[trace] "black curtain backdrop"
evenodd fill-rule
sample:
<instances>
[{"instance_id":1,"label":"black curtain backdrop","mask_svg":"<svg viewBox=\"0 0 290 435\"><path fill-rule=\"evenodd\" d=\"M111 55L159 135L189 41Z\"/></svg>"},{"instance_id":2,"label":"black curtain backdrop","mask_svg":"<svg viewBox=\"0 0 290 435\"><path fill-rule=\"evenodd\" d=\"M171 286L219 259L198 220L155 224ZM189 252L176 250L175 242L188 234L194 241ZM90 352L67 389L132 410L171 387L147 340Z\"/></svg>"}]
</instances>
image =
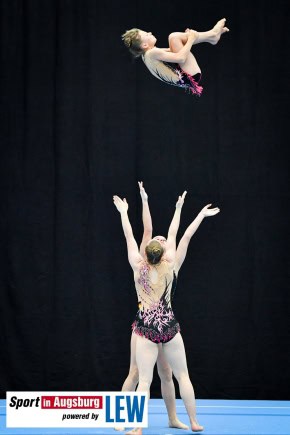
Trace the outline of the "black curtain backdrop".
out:
<instances>
[{"instance_id":1,"label":"black curtain backdrop","mask_svg":"<svg viewBox=\"0 0 290 435\"><path fill-rule=\"evenodd\" d=\"M112 194L125 195L129 203L129 214L136 238L140 242L142 234L141 205L137 181L143 180L149 196L155 234L166 234L178 195L186 189L188 193L182 214L179 237L203 206L210 203L221 208L221 214L204 221L191 242L187 258L181 270L174 306L181 327L187 354L189 371L198 398L255 399L290 399L289 184L288 104L289 100L289 24L286 13L287 1L217 1L181 2L160 0L135 1L57 0L1 0L1 145L0 352L0 382L2 399L7 390L38 390L77 391L120 390L129 368L130 327L137 309L137 301L119 216L112 203ZM216 47L202 43L193 50L202 69L204 93L200 99L158 81L147 71L141 60L133 62L119 37L127 28L138 27L156 33L159 46L167 46L168 33L191 27L204 32L224 15L231 30ZM160 397L160 384L156 374L152 386L152 397Z\"/></svg>"}]
</instances>

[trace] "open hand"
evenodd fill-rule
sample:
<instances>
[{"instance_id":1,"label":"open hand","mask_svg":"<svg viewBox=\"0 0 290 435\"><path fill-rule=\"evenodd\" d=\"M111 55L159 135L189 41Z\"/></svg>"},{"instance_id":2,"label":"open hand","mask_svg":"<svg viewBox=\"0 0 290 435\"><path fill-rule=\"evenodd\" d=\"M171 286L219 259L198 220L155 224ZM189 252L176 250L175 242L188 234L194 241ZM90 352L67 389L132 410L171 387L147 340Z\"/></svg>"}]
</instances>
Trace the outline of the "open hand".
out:
<instances>
[{"instance_id":1,"label":"open hand","mask_svg":"<svg viewBox=\"0 0 290 435\"><path fill-rule=\"evenodd\" d=\"M208 204L202 209L200 213L205 217L213 216L220 212L220 209L218 207L210 209L210 208L212 205L213 204Z\"/></svg>"},{"instance_id":2,"label":"open hand","mask_svg":"<svg viewBox=\"0 0 290 435\"><path fill-rule=\"evenodd\" d=\"M143 181L142 181L138 182L138 183L140 191L140 194L143 201L147 201L148 200L148 196L143 186Z\"/></svg>"},{"instance_id":3,"label":"open hand","mask_svg":"<svg viewBox=\"0 0 290 435\"><path fill-rule=\"evenodd\" d=\"M180 195L178 198L178 200L176 204L176 208L182 208L183 204L184 204L184 200L187 193L187 191L184 191L181 197Z\"/></svg>"},{"instance_id":4,"label":"open hand","mask_svg":"<svg viewBox=\"0 0 290 435\"><path fill-rule=\"evenodd\" d=\"M115 195L113 197L114 206L115 205L117 209L120 213L125 212L127 212L128 208L128 204L125 197L123 200L119 197Z\"/></svg>"}]
</instances>

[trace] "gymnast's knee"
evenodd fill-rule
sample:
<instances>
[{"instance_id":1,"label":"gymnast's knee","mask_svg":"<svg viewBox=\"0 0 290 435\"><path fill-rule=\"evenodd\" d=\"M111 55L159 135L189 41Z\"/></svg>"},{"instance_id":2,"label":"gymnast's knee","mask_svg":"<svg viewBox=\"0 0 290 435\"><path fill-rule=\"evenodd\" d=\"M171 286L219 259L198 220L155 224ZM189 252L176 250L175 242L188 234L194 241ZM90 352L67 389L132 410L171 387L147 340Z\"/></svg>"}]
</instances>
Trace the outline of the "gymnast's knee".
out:
<instances>
[{"instance_id":1,"label":"gymnast's knee","mask_svg":"<svg viewBox=\"0 0 290 435\"><path fill-rule=\"evenodd\" d=\"M190 381L189 375L188 372L184 371L185 372L176 373L175 376L179 384L180 383L185 381L187 381L185 382Z\"/></svg>"},{"instance_id":2,"label":"gymnast's knee","mask_svg":"<svg viewBox=\"0 0 290 435\"><path fill-rule=\"evenodd\" d=\"M140 391L144 390L145 391L150 390L150 388L152 381L153 376L142 376L140 375L139 379L139 383Z\"/></svg>"},{"instance_id":3,"label":"gymnast's knee","mask_svg":"<svg viewBox=\"0 0 290 435\"><path fill-rule=\"evenodd\" d=\"M160 378L161 381L166 382L171 382L172 380L172 371L170 367L168 366L166 367L158 367L158 374Z\"/></svg>"},{"instance_id":4,"label":"gymnast's knee","mask_svg":"<svg viewBox=\"0 0 290 435\"><path fill-rule=\"evenodd\" d=\"M170 42L175 39L180 39L180 32L172 32L174 33L170 33L168 37L169 42Z\"/></svg>"},{"instance_id":5,"label":"gymnast's knee","mask_svg":"<svg viewBox=\"0 0 290 435\"><path fill-rule=\"evenodd\" d=\"M131 366L128 377L130 377L132 380L132 382L138 383L139 377L139 373L138 368L137 366L133 366L132 368Z\"/></svg>"}]
</instances>

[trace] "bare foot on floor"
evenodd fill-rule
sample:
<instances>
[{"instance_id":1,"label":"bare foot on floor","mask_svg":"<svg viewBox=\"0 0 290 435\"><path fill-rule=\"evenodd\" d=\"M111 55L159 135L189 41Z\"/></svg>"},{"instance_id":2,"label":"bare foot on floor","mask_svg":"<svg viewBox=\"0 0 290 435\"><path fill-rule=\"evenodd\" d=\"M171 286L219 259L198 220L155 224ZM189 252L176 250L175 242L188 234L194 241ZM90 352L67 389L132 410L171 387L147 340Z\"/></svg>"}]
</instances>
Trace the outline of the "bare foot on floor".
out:
<instances>
[{"instance_id":1,"label":"bare foot on floor","mask_svg":"<svg viewBox=\"0 0 290 435\"><path fill-rule=\"evenodd\" d=\"M142 435L142 429L140 428L136 428L134 429L130 430L132 431L126 432L126 434L124 435Z\"/></svg>"},{"instance_id":2,"label":"bare foot on floor","mask_svg":"<svg viewBox=\"0 0 290 435\"><path fill-rule=\"evenodd\" d=\"M189 429L189 427L183 423L178 419L177 418L173 420L169 420L168 426L171 428L175 428L187 430Z\"/></svg>"},{"instance_id":3,"label":"bare foot on floor","mask_svg":"<svg viewBox=\"0 0 290 435\"><path fill-rule=\"evenodd\" d=\"M212 46L213 45L217 44L220 39L221 35L224 33L229 32L229 29L226 27L225 26L226 19L224 18L220 20L219 20L212 30L213 34L211 42Z\"/></svg>"},{"instance_id":4,"label":"bare foot on floor","mask_svg":"<svg viewBox=\"0 0 290 435\"><path fill-rule=\"evenodd\" d=\"M204 429L204 427L198 424L196 420L195 422L192 423L191 426L192 431L195 432L203 431Z\"/></svg>"}]
</instances>

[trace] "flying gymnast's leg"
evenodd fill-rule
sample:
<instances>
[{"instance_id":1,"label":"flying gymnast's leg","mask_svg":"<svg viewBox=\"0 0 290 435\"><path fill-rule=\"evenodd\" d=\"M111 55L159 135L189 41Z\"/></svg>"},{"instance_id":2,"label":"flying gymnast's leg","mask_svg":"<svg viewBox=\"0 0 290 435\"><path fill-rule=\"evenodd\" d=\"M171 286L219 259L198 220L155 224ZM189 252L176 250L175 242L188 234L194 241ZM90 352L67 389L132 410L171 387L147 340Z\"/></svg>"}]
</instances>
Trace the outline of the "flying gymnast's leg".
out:
<instances>
[{"instance_id":1,"label":"flying gymnast's leg","mask_svg":"<svg viewBox=\"0 0 290 435\"><path fill-rule=\"evenodd\" d=\"M196 32L196 38L192 44L195 45L203 42L207 42L213 45L217 44L222 34L229 31L229 30L225 25L226 18L218 21L216 25L210 30L205 32ZM172 52L179 52L183 47L186 43L188 38L187 32L174 32L169 35L169 47ZM185 62L179 65L183 70L189 74L194 75L201 72L200 68L194 55L190 52Z\"/></svg>"}]
</instances>

